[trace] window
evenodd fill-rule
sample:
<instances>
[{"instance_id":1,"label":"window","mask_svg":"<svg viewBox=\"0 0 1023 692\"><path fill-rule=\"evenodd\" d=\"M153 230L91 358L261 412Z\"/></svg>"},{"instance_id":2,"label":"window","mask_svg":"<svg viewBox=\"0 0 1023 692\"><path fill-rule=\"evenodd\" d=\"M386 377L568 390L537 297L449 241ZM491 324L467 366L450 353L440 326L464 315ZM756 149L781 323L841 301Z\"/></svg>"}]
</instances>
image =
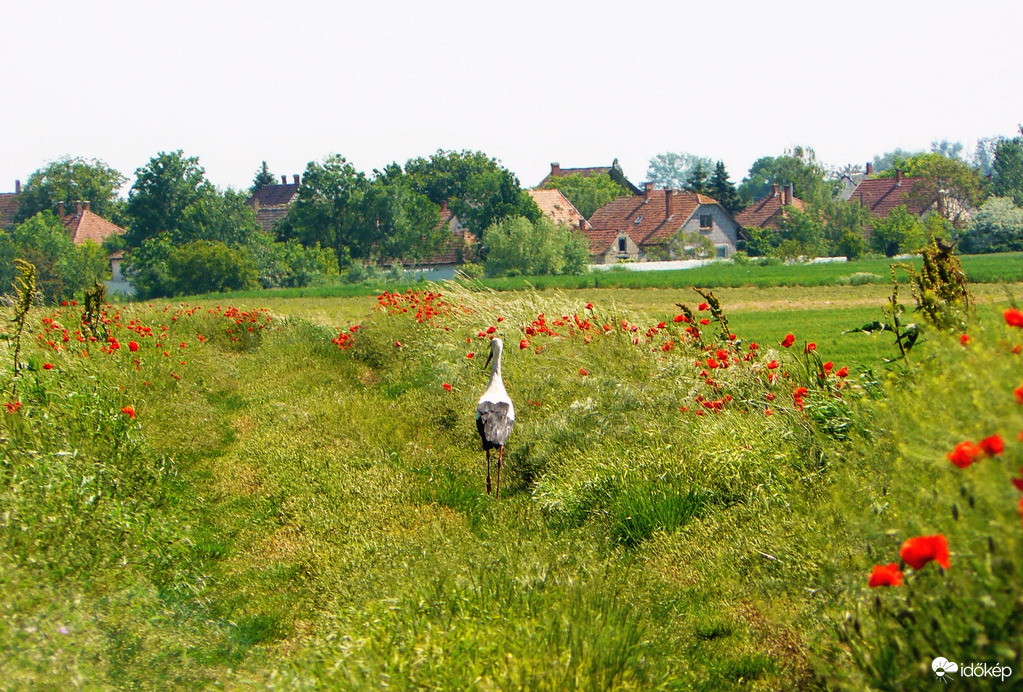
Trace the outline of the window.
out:
<instances>
[{"instance_id":1,"label":"window","mask_svg":"<svg viewBox=\"0 0 1023 692\"><path fill-rule=\"evenodd\" d=\"M621 254L627 252L627 242L626 238L622 237L618 239L618 250Z\"/></svg>"},{"instance_id":2,"label":"window","mask_svg":"<svg viewBox=\"0 0 1023 692\"><path fill-rule=\"evenodd\" d=\"M716 246L716 254L718 258L727 258L727 250L728 250L727 246Z\"/></svg>"},{"instance_id":3,"label":"window","mask_svg":"<svg viewBox=\"0 0 1023 692\"><path fill-rule=\"evenodd\" d=\"M701 231L709 231L713 226L713 218L711 214L700 214L700 227Z\"/></svg>"}]
</instances>

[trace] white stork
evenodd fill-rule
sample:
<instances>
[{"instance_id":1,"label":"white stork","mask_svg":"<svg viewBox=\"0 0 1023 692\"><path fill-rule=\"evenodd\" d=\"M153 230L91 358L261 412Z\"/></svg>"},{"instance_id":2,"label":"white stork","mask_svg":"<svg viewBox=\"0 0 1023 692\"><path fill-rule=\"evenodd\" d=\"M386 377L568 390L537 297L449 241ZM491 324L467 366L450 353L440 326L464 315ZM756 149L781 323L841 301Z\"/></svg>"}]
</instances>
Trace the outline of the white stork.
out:
<instances>
[{"instance_id":1,"label":"white stork","mask_svg":"<svg viewBox=\"0 0 1023 692\"><path fill-rule=\"evenodd\" d=\"M491 470L490 451L496 448L498 452L496 498L500 496L500 476L503 459L503 450L514 423L514 406L504 386L501 374L501 357L503 349L503 340L495 338L491 342L491 350L487 362L492 367L488 386L478 402L476 420L477 426L487 458L488 468L486 489L489 495L491 491Z\"/></svg>"}]
</instances>

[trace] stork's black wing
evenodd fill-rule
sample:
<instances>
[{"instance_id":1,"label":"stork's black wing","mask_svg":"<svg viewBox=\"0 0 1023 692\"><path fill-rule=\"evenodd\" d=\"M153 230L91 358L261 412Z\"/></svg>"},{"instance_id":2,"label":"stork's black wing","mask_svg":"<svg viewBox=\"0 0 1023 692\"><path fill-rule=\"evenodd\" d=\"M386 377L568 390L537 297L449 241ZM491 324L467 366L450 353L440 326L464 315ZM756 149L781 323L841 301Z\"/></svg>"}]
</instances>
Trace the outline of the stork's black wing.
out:
<instances>
[{"instance_id":1,"label":"stork's black wing","mask_svg":"<svg viewBox=\"0 0 1023 692\"><path fill-rule=\"evenodd\" d=\"M514 421L510 414L511 410L509 404L502 402L480 402L477 411L477 428L480 435L484 450L497 448L504 446L510 434Z\"/></svg>"}]
</instances>

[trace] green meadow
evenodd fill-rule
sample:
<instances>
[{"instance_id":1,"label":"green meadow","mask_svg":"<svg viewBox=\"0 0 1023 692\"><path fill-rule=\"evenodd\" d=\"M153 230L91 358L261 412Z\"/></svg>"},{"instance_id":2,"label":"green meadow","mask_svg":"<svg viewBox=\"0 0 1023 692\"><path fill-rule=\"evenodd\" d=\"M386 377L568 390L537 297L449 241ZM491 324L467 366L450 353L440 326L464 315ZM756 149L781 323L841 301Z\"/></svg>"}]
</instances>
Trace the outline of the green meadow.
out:
<instances>
[{"instance_id":1,"label":"green meadow","mask_svg":"<svg viewBox=\"0 0 1023 692\"><path fill-rule=\"evenodd\" d=\"M16 328L5 335L0 498L0 688L549 689L933 689L935 656L1023 668L1023 532L1016 478L1023 463L1023 393L1022 331L1003 318L1021 276L977 282L965 340L930 328L906 359L899 359L890 334L842 333L877 319L891 291L886 268L882 282L714 287L724 313L699 308L703 299L685 284L500 290L480 283L416 284L388 296L279 293L209 296L184 301L111 305L87 328L81 305L32 309L22 338L21 373L13 374ZM489 328L506 342L503 376L517 410L499 500L485 493L485 462L474 424L475 403L486 386ZM948 540L949 564L908 565L899 555L906 540L937 534ZM1005 445L961 469L946 457L957 445L997 435ZM874 565L894 564L903 581L897 586L868 587Z\"/></svg>"}]
</instances>

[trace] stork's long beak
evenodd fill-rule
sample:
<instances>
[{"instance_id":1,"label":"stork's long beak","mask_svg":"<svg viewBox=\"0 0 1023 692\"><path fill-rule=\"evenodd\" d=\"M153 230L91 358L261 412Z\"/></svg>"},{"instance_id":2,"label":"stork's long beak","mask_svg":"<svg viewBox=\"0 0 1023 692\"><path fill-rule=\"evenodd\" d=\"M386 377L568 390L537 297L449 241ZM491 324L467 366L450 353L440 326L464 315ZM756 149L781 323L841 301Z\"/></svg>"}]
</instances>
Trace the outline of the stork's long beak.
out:
<instances>
[{"instance_id":1,"label":"stork's long beak","mask_svg":"<svg viewBox=\"0 0 1023 692\"><path fill-rule=\"evenodd\" d=\"M491 350L485 363L485 368L489 366L493 358L493 351Z\"/></svg>"}]
</instances>

